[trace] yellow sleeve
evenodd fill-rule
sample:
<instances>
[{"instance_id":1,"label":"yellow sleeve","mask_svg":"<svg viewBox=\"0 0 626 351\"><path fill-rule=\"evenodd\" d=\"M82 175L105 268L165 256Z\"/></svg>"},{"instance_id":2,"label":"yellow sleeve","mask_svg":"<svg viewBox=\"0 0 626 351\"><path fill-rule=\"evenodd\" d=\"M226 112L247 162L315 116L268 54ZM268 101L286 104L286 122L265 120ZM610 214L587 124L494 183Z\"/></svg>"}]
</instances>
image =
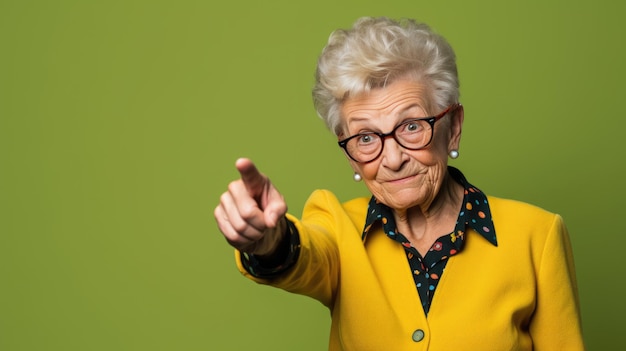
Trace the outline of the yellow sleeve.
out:
<instances>
[{"instance_id":1,"label":"yellow sleeve","mask_svg":"<svg viewBox=\"0 0 626 351\"><path fill-rule=\"evenodd\" d=\"M238 251L235 256L238 267L242 274L258 283L270 285L283 289L290 292L309 296L321 302L328 307L332 305L339 278L339 263L336 234L338 226L351 222L345 210L333 194L329 191L319 190L312 193L304 208L301 220L288 213L287 218L295 224L300 237L300 251L298 259L294 266L280 276L270 279L256 278L246 271L241 262L241 258Z\"/></svg>"},{"instance_id":2,"label":"yellow sleeve","mask_svg":"<svg viewBox=\"0 0 626 351\"><path fill-rule=\"evenodd\" d=\"M534 346L534 350L541 351L551 351L562 350L573 351L584 350L584 345L582 335L579 302L572 250L568 233L561 217L556 215L549 233L545 242L537 275L537 300L536 309L530 324L530 332Z\"/></svg>"}]
</instances>

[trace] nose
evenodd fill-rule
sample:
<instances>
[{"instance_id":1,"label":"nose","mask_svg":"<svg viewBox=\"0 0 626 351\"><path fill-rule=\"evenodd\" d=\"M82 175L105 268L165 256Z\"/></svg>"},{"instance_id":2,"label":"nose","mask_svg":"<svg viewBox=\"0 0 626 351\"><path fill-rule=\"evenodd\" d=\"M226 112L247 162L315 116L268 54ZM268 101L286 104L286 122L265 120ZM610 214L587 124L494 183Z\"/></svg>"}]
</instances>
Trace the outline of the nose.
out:
<instances>
[{"instance_id":1,"label":"nose","mask_svg":"<svg viewBox=\"0 0 626 351\"><path fill-rule=\"evenodd\" d=\"M381 157L381 161L382 165L388 168L393 170L397 170L401 168L406 161L406 155L404 151L405 149L391 136L387 136L383 141L383 148Z\"/></svg>"}]
</instances>

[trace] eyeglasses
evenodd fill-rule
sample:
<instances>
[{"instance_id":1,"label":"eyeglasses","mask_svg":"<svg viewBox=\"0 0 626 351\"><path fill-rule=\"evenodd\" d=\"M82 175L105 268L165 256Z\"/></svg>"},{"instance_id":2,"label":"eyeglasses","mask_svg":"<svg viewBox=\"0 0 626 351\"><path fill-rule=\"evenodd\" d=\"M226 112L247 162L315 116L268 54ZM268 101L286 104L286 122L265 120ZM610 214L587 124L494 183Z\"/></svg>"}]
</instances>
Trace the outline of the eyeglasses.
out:
<instances>
[{"instance_id":1,"label":"eyeglasses","mask_svg":"<svg viewBox=\"0 0 626 351\"><path fill-rule=\"evenodd\" d=\"M391 136L401 146L406 149L413 150L418 150L424 148L429 145L432 140L434 132L434 124L448 113L456 110L460 106L459 102L451 105L442 112L435 116L405 120L388 133L370 132L360 133L349 137L338 142L338 145L343 148L347 155L353 160L360 163L367 163L373 161L381 155L384 145L384 140Z\"/></svg>"}]
</instances>

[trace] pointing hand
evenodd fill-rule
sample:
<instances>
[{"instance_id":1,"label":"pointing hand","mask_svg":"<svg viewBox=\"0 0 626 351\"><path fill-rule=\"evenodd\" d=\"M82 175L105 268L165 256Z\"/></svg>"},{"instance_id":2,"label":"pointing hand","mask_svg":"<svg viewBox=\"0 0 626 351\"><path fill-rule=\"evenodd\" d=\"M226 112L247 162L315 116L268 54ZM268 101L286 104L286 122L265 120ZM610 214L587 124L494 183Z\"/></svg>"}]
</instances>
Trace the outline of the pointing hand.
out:
<instances>
[{"instance_id":1,"label":"pointing hand","mask_svg":"<svg viewBox=\"0 0 626 351\"><path fill-rule=\"evenodd\" d=\"M259 172L255 165L248 159L242 158L237 160L235 165L239 172L241 178L230 183L228 187L228 191L222 194L219 205L215 208L214 215L219 228L230 245L241 251L252 253L261 256L271 254L281 239L286 225L284 216L287 211L287 206L282 196L266 176Z\"/></svg>"}]
</instances>

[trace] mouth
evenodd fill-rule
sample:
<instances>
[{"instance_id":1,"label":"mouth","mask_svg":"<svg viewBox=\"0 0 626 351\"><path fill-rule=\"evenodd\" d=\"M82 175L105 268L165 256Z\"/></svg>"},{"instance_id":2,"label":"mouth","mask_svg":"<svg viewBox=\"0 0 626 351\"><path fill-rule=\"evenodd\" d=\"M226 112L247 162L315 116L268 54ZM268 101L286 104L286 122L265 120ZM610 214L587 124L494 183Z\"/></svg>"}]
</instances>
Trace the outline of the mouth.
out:
<instances>
[{"instance_id":1,"label":"mouth","mask_svg":"<svg viewBox=\"0 0 626 351\"><path fill-rule=\"evenodd\" d=\"M414 179L417 175L411 175L403 177L388 180L384 181L387 183L396 184L400 184L408 182Z\"/></svg>"}]
</instances>

